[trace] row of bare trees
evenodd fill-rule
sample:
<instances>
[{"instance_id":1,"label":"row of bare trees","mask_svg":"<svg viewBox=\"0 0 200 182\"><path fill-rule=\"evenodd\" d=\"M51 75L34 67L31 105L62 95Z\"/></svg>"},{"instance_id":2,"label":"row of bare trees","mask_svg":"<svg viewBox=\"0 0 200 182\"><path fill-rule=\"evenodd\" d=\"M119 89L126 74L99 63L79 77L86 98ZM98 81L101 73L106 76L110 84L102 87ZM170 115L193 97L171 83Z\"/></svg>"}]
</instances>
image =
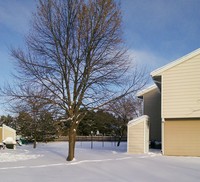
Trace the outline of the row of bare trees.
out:
<instances>
[{"instance_id":1,"label":"row of bare trees","mask_svg":"<svg viewBox=\"0 0 200 182\"><path fill-rule=\"evenodd\" d=\"M14 101L19 108L24 106L32 112L34 120L37 120L37 114L42 110L54 111L62 118L69 123L69 148L67 160L71 161L74 157L75 144L77 131L77 127L89 110L95 110L101 108L105 108L109 105L113 113L118 114L115 107L115 102L129 94L134 93L143 87L147 81L144 71L133 65L127 54L122 37L122 31L121 27L122 21L122 17L119 5L113 0L40 0L38 4L37 11L33 16L32 25L29 33L26 38L26 48L22 49L12 49L12 55L15 61L16 71L15 78L17 79L15 86L9 86L2 91L12 101ZM124 120L130 119L123 116L119 116ZM32 108L27 108L28 104ZM132 112L131 110L126 112Z\"/></svg>"}]
</instances>

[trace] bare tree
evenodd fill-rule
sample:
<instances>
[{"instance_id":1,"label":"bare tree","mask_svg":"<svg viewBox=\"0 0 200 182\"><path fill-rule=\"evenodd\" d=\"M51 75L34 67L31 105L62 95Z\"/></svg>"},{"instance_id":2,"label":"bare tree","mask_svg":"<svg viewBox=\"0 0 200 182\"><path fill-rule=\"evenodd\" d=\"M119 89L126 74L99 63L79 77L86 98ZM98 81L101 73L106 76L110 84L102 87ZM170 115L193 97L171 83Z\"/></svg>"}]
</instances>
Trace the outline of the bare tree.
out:
<instances>
[{"instance_id":1,"label":"bare tree","mask_svg":"<svg viewBox=\"0 0 200 182\"><path fill-rule=\"evenodd\" d=\"M106 108L107 110L115 116L117 122L115 122L115 131L116 133L119 137L118 141L117 146L119 146L122 138L124 135L127 128L127 125L128 121L141 115L141 107L142 109L141 101L133 96L134 95L127 95L127 96L120 98L122 99L115 100L112 102L110 102Z\"/></svg>"},{"instance_id":2,"label":"bare tree","mask_svg":"<svg viewBox=\"0 0 200 182\"><path fill-rule=\"evenodd\" d=\"M27 49L23 50L19 49L12 49L12 55L16 61L16 68L19 80L25 84L29 84L48 89L48 94L43 99L49 101L60 109L62 115L70 123L69 136L69 151L67 160L71 161L74 157L74 153L77 127L85 115L88 109L94 109L102 107L112 101L122 97L129 93L139 89L144 86L145 82L143 72L134 68L126 54L122 40L121 21L121 14L119 5L112 0L40 0L38 6L37 11L32 22L32 29L26 39Z\"/></svg>"}]
</instances>

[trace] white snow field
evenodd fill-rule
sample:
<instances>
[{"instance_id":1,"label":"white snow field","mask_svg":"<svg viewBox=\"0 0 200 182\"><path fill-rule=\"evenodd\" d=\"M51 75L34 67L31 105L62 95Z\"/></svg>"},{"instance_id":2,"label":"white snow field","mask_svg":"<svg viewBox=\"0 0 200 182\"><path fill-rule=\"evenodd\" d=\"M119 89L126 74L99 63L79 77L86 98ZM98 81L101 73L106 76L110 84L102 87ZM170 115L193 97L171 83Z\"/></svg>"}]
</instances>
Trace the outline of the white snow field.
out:
<instances>
[{"instance_id":1,"label":"white snow field","mask_svg":"<svg viewBox=\"0 0 200 182\"><path fill-rule=\"evenodd\" d=\"M121 147L116 147L116 143L112 142L93 142L93 147L91 150L91 142L77 142L76 147L76 157L73 161L69 162L66 161L68 150L68 146L67 142L53 142L51 143L39 143L36 149L33 149L31 145L18 146L16 150L6 149L4 150L0 150L0 182L69 182L137 182L180 182L178 181L185 182L200 181L200 157L185 157L163 156L156 150L147 154L138 154L131 155L126 153L126 143L121 143Z\"/></svg>"}]
</instances>

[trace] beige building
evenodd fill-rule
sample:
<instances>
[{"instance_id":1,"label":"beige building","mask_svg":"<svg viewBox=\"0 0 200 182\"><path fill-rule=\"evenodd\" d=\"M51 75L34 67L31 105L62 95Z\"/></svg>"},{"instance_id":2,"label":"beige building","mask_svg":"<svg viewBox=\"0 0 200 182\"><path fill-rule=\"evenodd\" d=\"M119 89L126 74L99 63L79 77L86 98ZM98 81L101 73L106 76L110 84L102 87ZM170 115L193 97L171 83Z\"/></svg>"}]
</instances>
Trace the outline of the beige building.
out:
<instances>
[{"instance_id":1,"label":"beige building","mask_svg":"<svg viewBox=\"0 0 200 182\"><path fill-rule=\"evenodd\" d=\"M0 143L2 143L6 138L11 137L15 142L16 140L16 130L12 129L13 128L6 126L4 123L1 128L0 126Z\"/></svg>"},{"instance_id":2,"label":"beige building","mask_svg":"<svg viewBox=\"0 0 200 182\"><path fill-rule=\"evenodd\" d=\"M128 153L136 154L143 153L148 153L149 149L149 117L145 115L142 116L136 119L132 120L128 123L128 127L127 148Z\"/></svg>"},{"instance_id":3,"label":"beige building","mask_svg":"<svg viewBox=\"0 0 200 182\"><path fill-rule=\"evenodd\" d=\"M160 91L156 85L153 85L143 90L137 94L138 98L143 99L143 114L148 116L149 118L150 135L149 138L150 141L156 141L161 142L161 96Z\"/></svg>"},{"instance_id":4,"label":"beige building","mask_svg":"<svg viewBox=\"0 0 200 182\"><path fill-rule=\"evenodd\" d=\"M155 85L142 91L138 95L138 97L143 99L144 103L144 114L149 116L150 120L150 140L158 140L160 136L162 143L162 154L167 155L200 156L200 49L198 49L193 52L150 73L155 84ZM161 127L161 130L157 129Z\"/></svg>"}]
</instances>

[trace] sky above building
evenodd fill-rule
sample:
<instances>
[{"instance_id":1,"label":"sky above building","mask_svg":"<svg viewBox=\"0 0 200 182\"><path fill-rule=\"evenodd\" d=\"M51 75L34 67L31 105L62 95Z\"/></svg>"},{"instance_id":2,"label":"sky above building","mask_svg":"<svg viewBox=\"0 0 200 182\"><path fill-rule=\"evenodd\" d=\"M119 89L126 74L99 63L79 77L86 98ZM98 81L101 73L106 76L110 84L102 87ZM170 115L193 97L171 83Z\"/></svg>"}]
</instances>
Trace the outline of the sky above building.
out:
<instances>
[{"instance_id":1,"label":"sky above building","mask_svg":"<svg viewBox=\"0 0 200 182\"><path fill-rule=\"evenodd\" d=\"M124 40L133 61L148 67L149 72L174 60L200 47L200 13L199 9L200 5L200 0L121 0L121 5L123 21L122 27ZM27 35L30 25L32 14L36 9L36 0L5 0L7 1L0 0L0 80L0 86L3 86L7 82L13 83L11 73L14 72L14 68L10 54L11 47L15 48L24 46L24 36ZM0 111L1 115L5 111Z\"/></svg>"}]
</instances>

